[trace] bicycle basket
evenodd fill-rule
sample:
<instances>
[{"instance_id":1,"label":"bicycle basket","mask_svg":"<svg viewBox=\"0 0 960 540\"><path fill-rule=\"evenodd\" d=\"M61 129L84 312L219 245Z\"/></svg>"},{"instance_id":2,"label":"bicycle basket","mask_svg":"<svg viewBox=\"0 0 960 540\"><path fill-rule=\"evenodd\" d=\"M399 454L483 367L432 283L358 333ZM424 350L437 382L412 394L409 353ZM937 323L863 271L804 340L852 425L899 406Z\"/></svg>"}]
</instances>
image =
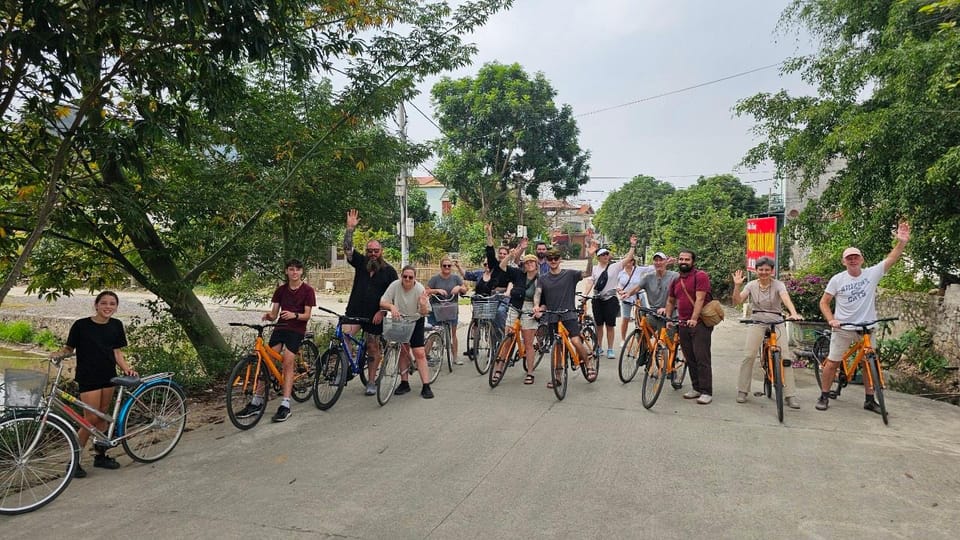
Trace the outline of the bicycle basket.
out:
<instances>
[{"instance_id":1,"label":"bicycle basket","mask_svg":"<svg viewBox=\"0 0 960 540\"><path fill-rule=\"evenodd\" d=\"M410 339L417 322L417 320L395 320L391 318L385 318L383 321L383 337L387 342L407 343Z\"/></svg>"},{"instance_id":2,"label":"bicycle basket","mask_svg":"<svg viewBox=\"0 0 960 540\"><path fill-rule=\"evenodd\" d=\"M450 302L436 303L432 305L433 315L436 321L440 322L447 321L452 321L458 318L459 307L458 302L452 301Z\"/></svg>"},{"instance_id":3,"label":"bicycle basket","mask_svg":"<svg viewBox=\"0 0 960 540\"><path fill-rule=\"evenodd\" d=\"M474 300L472 305L473 311L472 318L475 320L491 320L495 319L498 310L499 302L497 299L490 299L488 300Z\"/></svg>"},{"instance_id":4,"label":"bicycle basket","mask_svg":"<svg viewBox=\"0 0 960 540\"><path fill-rule=\"evenodd\" d=\"M4 402L4 407L37 407L46 388L47 374L42 372L30 370L7 368L4 372L5 393Z\"/></svg>"}]
</instances>

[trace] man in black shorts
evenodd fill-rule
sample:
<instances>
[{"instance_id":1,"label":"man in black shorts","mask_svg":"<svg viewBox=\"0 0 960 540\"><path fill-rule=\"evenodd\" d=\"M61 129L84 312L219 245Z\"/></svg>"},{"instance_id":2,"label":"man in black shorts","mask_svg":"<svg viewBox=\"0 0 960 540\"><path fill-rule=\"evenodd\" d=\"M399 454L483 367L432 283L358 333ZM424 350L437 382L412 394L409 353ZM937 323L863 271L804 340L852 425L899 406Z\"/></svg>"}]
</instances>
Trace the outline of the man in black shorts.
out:
<instances>
[{"instance_id":1,"label":"man in black shorts","mask_svg":"<svg viewBox=\"0 0 960 540\"><path fill-rule=\"evenodd\" d=\"M397 271L384 260L382 245L374 239L366 243L365 254L361 254L353 248L353 233L359 222L358 210L352 209L347 212L343 248L348 262L355 270L355 276L345 313L349 317L370 319L372 322L359 325L343 325L343 332L353 335L362 327L370 360L368 367L368 383L365 389L365 395L374 396L377 390L375 378L382 355L380 348L379 339L370 339L383 333L383 313L380 309L380 300L389 285L398 279Z\"/></svg>"}]
</instances>

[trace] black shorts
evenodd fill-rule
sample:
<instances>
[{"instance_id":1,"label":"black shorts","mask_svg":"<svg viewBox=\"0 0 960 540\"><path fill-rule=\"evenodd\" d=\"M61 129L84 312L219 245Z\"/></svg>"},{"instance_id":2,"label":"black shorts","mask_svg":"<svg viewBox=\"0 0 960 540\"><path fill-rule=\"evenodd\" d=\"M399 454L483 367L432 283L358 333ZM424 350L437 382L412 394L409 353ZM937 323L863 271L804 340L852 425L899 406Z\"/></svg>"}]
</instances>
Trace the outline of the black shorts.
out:
<instances>
[{"instance_id":1,"label":"black shorts","mask_svg":"<svg viewBox=\"0 0 960 540\"><path fill-rule=\"evenodd\" d=\"M611 327L616 325L616 320L620 311L619 300L615 297L601 300L596 299L592 300L593 316L597 326L609 326Z\"/></svg>"},{"instance_id":2,"label":"black shorts","mask_svg":"<svg viewBox=\"0 0 960 540\"><path fill-rule=\"evenodd\" d=\"M571 338L580 336L580 331L581 329L579 321L576 317L570 319L566 319L562 321L565 328L568 332ZM557 326L557 322L551 322L547 324L550 334L552 335L556 332Z\"/></svg>"},{"instance_id":3,"label":"black shorts","mask_svg":"<svg viewBox=\"0 0 960 540\"><path fill-rule=\"evenodd\" d=\"M294 354L298 353L301 344L304 338L304 335L294 331L283 329L275 329L272 333L269 342L271 349L274 345L281 344L287 349Z\"/></svg>"},{"instance_id":4,"label":"black shorts","mask_svg":"<svg viewBox=\"0 0 960 540\"><path fill-rule=\"evenodd\" d=\"M115 386L109 379L104 380L86 381L77 381L78 386L80 394L87 392L98 390L106 388L111 388Z\"/></svg>"},{"instance_id":5,"label":"black shorts","mask_svg":"<svg viewBox=\"0 0 960 540\"><path fill-rule=\"evenodd\" d=\"M423 347L425 343L425 318L421 316L417 321L409 342L411 348Z\"/></svg>"},{"instance_id":6,"label":"black shorts","mask_svg":"<svg viewBox=\"0 0 960 540\"><path fill-rule=\"evenodd\" d=\"M383 326L382 322L379 324L375 324L371 322L363 322L359 324L365 335L377 336L381 336L383 333Z\"/></svg>"}]
</instances>

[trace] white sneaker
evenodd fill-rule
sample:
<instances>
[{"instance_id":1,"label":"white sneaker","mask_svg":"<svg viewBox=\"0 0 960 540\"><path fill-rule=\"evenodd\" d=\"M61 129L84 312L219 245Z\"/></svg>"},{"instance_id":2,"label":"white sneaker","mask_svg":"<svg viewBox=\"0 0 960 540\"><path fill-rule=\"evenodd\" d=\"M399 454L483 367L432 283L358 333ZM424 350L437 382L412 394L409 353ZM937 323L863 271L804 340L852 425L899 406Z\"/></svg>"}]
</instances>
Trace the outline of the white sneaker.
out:
<instances>
[{"instance_id":1,"label":"white sneaker","mask_svg":"<svg viewBox=\"0 0 960 540\"><path fill-rule=\"evenodd\" d=\"M746 403L747 401L748 396L747 392L738 392L738 397L737 395L736 402L739 403Z\"/></svg>"},{"instance_id":2,"label":"white sneaker","mask_svg":"<svg viewBox=\"0 0 960 540\"><path fill-rule=\"evenodd\" d=\"M615 358L615 354L613 349L611 348L607 350L607 358L609 359L613 359Z\"/></svg>"},{"instance_id":3,"label":"white sneaker","mask_svg":"<svg viewBox=\"0 0 960 540\"><path fill-rule=\"evenodd\" d=\"M464 362L458 358L456 359L454 359L453 363L456 365L464 365Z\"/></svg>"},{"instance_id":4,"label":"white sneaker","mask_svg":"<svg viewBox=\"0 0 960 540\"><path fill-rule=\"evenodd\" d=\"M691 390L682 395L684 399L696 399L701 397L701 393L695 390Z\"/></svg>"},{"instance_id":5,"label":"white sneaker","mask_svg":"<svg viewBox=\"0 0 960 540\"><path fill-rule=\"evenodd\" d=\"M793 409L800 409L801 407L799 402L797 398L792 396L785 398L786 405L790 408Z\"/></svg>"},{"instance_id":6,"label":"white sneaker","mask_svg":"<svg viewBox=\"0 0 960 540\"><path fill-rule=\"evenodd\" d=\"M699 404L710 404L712 401L712 396L709 394L701 394L697 400L698 405Z\"/></svg>"}]
</instances>

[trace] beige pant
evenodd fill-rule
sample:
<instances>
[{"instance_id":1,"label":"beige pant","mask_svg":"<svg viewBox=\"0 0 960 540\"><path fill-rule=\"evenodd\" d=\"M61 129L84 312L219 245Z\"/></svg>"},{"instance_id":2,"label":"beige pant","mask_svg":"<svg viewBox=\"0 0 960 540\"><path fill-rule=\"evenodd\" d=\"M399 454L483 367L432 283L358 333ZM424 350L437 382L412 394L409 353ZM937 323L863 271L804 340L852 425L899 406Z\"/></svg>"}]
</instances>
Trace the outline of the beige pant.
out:
<instances>
[{"instance_id":1,"label":"beige pant","mask_svg":"<svg viewBox=\"0 0 960 540\"><path fill-rule=\"evenodd\" d=\"M746 327L745 355L740 366L738 385L738 391L749 394L754 365L759 354L761 345L763 341L766 326L753 324ZM794 372L792 367L787 367L783 369L784 379L784 397L796 397L796 388ZM778 339L778 345L781 350L781 358L792 359L789 349L787 333L785 331L785 325L781 324L776 327Z\"/></svg>"}]
</instances>

